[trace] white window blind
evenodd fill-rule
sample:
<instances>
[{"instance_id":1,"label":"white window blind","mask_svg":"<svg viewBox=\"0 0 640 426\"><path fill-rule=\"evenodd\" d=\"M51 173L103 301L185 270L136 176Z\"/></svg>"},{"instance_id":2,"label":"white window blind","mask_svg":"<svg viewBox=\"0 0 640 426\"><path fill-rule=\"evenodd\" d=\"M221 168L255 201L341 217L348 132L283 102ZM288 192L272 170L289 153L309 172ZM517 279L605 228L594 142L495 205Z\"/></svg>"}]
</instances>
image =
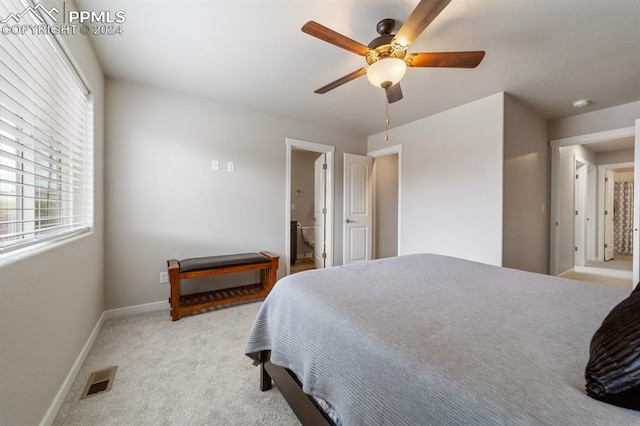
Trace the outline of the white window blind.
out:
<instances>
[{"instance_id":1,"label":"white window blind","mask_svg":"<svg viewBox=\"0 0 640 426\"><path fill-rule=\"evenodd\" d=\"M51 35L25 33L0 35L0 253L15 248L87 229L91 226L92 181L90 163L91 146L87 136L89 104L86 89L56 40ZM16 0L3 0L0 4L0 17L21 13L29 3ZM32 11L20 17L20 24L40 24Z\"/></svg>"}]
</instances>

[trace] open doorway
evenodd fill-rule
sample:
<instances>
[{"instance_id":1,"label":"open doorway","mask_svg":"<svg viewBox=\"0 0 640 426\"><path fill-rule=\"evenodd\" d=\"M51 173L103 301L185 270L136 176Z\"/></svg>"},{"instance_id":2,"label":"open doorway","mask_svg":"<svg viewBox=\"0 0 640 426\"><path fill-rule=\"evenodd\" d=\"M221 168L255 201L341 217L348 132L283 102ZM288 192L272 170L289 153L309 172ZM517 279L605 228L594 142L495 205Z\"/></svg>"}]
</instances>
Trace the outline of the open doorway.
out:
<instances>
[{"instance_id":1,"label":"open doorway","mask_svg":"<svg viewBox=\"0 0 640 426\"><path fill-rule=\"evenodd\" d=\"M400 255L401 179L401 146L397 145L369 153L365 156L345 153L344 166L344 184L343 199L344 213L343 236L343 263L347 264Z\"/></svg>"},{"instance_id":2,"label":"open doorway","mask_svg":"<svg viewBox=\"0 0 640 426\"><path fill-rule=\"evenodd\" d=\"M635 138L631 129L622 129L616 132L608 132L596 136L569 138L552 142L552 218L556 224L552 230L551 273L562 277L631 289L633 280L634 200L633 180L635 157ZM616 187L619 192L626 190L616 203ZM616 184L616 179L622 183Z\"/></svg>"},{"instance_id":3,"label":"open doorway","mask_svg":"<svg viewBox=\"0 0 640 426\"><path fill-rule=\"evenodd\" d=\"M373 238L373 258L378 259L398 256L399 252L399 163L399 153L392 153L374 158L373 169L373 206L374 215Z\"/></svg>"},{"instance_id":4,"label":"open doorway","mask_svg":"<svg viewBox=\"0 0 640 426\"><path fill-rule=\"evenodd\" d=\"M334 159L335 147L316 143L287 138L286 143L286 217L285 244L286 253L285 270L286 275L304 270L329 267L333 265L333 227Z\"/></svg>"},{"instance_id":5,"label":"open doorway","mask_svg":"<svg viewBox=\"0 0 640 426\"><path fill-rule=\"evenodd\" d=\"M290 273L294 273L323 267L322 249L325 221L324 208L326 179L323 175L326 171L322 167L326 162L325 153L297 149L293 149L291 153L291 184L290 191L291 195L290 214L291 226ZM319 163L320 172L316 170Z\"/></svg>"},{"instance_id":6,"label":"open doorway","mask_svg":"<svg viewBox=\"0 0 640 426\"><path fill-rule=\"evenodd\" d=\"M574 187L574 207L576 211L574 218L574 238L576 246L574 268L561 274L562 277L627 289L632 287L633 228L633 198L634 168L632 163L605 164L598 167L600 173L592 173L591 168L597 168L576 158L576 179ZM595 185L591 175L599 175L599 185ZM589 172L587 182L582 181L585 171ZM595 187L601 188L599 194L591 189ZM598 229L601 229L600 238L598 238ZM592 202L598 198L597 203Z\"/></svg>"},{"instance_id":7,"label":"open doorway","mask_svg":"<svg viewBox=\"0 0 640 426\"><path fill-rule=\"evenodd\" d=\"M607 269L625 271L630 281L633 267L634 235L634 214L635 168L632 162L603 165L602 175L604 191L603 190L604 218L603 228L604 232L604 263L592 262L591 266L603 267Z\"/></svg>"},{"instance_id":8,"label":"open doorway","mask_svg":"<svg viewBox=\"0 0 640 426\"><path fill-rule=\"evenodd\" d=\"M631 262L634 250L633 246L635 190L635 168L633 162L626 162L602 166L603 193L604 215L603 229L604 233L604 261L620 261Z\"/></svg>"}]
</instances>

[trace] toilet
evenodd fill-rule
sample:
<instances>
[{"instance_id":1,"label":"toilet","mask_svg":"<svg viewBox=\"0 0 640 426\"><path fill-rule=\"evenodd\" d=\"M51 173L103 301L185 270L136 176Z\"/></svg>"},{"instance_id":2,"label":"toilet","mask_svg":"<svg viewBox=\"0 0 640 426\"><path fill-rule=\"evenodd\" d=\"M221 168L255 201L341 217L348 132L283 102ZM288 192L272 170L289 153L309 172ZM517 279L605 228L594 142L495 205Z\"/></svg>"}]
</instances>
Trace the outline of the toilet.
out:
<instances>
[{"instance_id":1,"label":"toilet","mask_svg":"<svg viewBox=\"0 0 640 426\"><path fill-rule=\"evenodd\" d=\"M302 239L305 245L310 249L305 251L304 255L307 257L307 253L310 253L310 257L313 257L314 253L314 248L315 244L314 242L315 226L303 226L299 229L301 230L301 235Z\"/></svg>"}]
</instances>

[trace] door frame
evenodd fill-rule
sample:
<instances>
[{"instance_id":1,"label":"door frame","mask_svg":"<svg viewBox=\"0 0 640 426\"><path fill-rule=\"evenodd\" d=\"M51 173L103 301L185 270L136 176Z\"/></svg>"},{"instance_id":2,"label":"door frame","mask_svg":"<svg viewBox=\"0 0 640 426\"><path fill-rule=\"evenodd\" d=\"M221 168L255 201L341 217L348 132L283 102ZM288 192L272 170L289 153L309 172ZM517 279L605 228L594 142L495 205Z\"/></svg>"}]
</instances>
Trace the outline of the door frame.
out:
<instances>
[{"instance_id":1,"label":"door frame","mask_svg":"<svg viewBox=\"0 0 640 426\"><path fill-rule=\"evenodd\" d=\"M587 233L587 185L589 162L579 157L574 156L574 170L575 178L573 188L573 193L574 201L573 208L576 213L573 217L574 241L574 253L573 266L585 266L587 258L586 254L588 242Z\"/></svg>"},{"instance_id":2,"label":"door frame","mask_svg":"<svg viewBox=\"0 0 640 426\"><path fill-rule=\"evenodd\" d=\"M597 190L598 186L598 166L593 163L589 163L587 173L587 204L586 208L587 212L587 245L585 253L586 260L597 260L597 248L598 244L597 231L598 227L597 218L599 217L597 208L598 208Z\"/></svg>"},{"instance_id":3,"label":"door frame","mask_svg":"<svg viewBox=\"0 0 640 426\"><path fill-rule=\"evenodd\" d=\"M398 175L398 198L397 202L398 210L397 237L397 256L401 255L401 217L402 179L401 180L402 172L402 145L395 145L389 147L367 152L367 156L374 158L374 162L378 158L396 154L398 163L397 165ZM375 196L376 192L375 187L376 181L374 176L373 183L374 186L373 191L374 218L373 225L373 246L375 247L377 231L375 227L375 222L376 200ZM374 168L374 174L375 172L375 166Z\"/></svg>"},{"instance_id":4,"label":"door frame","mask_svg":"<svg viewBox=\"0 0 640 426\"><path fill-rule=\"evenodd\" d=\"M291 138L286 138L286 170L285 211L285 252L284 256L285 276L290 275L291 226L290 228L291 212L291 154L294 149L316 152L326 154L327 167L326 184L326 205L327 211L325 237L325 245L327 256L325 263L325 267L329 267L333 266L334 247L333 241L334 231L334 166L335 146L328 145Z\"/></svg>"},{"instance_id":5,"label":"door frame","mask_svg":"<svg viewBox=\"0 0 640 426\"><path fill-rule=\"evenodd\" d=\"M559 259L558 207L559 203L559 164L560 158L559 151L560 147L576 145L587 145L591 143L627 137L635 137L635 145L640 144L636 132L637 125L633 127L628 127L558 139L550 140L551 150L551 219L550 240L551 244L550 251L550 275L558 275ZM636 173L640 172L638 165L640 165L640 149L635 149L635 166ZM638 210L634 199L634 209L636 215ZM634 272L639 268L634 261ZM634 243L637 239L637 233L634 233Z\"/></svg>"},{"instance_id":6,"label":"door frame","mask_svg":"<svg viewBox=\"0 0 640 426\"><path fill-rule=\"evenodd\" d=\"M322 269L326 268L327 262L327 253L325 245L326 239L326 228L328 212L326 201L327 183L327 174L328 170L326 153L320 153L314 161L314 190L313 219L314 239L315 243L313 247L312 254L313 261L315 269ZM319 204L322 204L321 215L322 219L321 228L317 219Z\"/></svg>"}]
</instances>

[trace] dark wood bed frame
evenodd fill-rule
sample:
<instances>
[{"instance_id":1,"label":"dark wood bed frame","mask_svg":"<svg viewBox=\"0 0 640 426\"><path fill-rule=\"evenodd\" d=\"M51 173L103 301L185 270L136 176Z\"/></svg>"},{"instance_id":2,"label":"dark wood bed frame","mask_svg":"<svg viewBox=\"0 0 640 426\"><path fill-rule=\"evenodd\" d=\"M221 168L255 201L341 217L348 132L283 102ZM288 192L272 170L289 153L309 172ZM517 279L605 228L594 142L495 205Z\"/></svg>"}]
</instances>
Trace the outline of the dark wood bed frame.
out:
<instances>
[{"instance_id":1,"label":"dark wood bed frame","mask_svg":"<svg viewBox=\"0 0 640 426\"><path fill-rule=\"evenodd\" d=\"M270 350L260 352L260 390L265 391L271 389L273 384L275 384L290 406L297 417L304 426L330 426L335 424L328 417L321 408L319 408L311 397L303 392L301 384L293 373L287 369L270 363Z\"/></svg>"}]
</instances>

